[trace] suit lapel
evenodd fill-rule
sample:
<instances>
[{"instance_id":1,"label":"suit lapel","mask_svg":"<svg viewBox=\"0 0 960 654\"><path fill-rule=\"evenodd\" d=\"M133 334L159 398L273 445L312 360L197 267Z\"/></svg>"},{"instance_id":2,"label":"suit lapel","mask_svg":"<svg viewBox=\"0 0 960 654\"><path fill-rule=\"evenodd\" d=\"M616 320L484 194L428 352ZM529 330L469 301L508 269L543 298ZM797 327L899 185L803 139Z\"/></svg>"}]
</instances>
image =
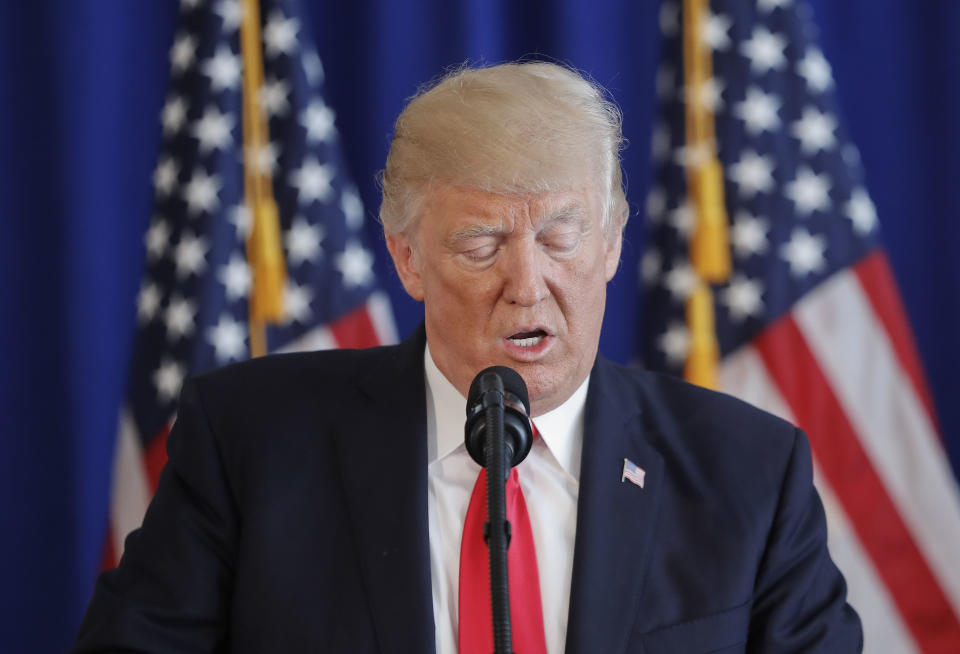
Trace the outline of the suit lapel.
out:
<instances>
[{"instance_id":1,"label":"suit lapel","mask_svg":"<svg viewBox=\"0 0 960 654\"><path fill-rule=\"evenodd\" d=\"M403 651L434 652L435 644L428 534L425 388L423 368L424 333L422 327L400 346L384 350L384 355L360 378L360 389L367 403L357 411L352 424L339 437L338 448L346 495L378 640L384 654Z\"/></svg>"},{"instance_id":2,"label":"suit lapel","mask_svg":"<svg viewBox=\"0 0 960 654\"><path fill-rule=\"evenodd\" d=\"M655 530L664 459L644 440L637 395L627 390L633 385L607 361L599 359L592 372L586 410L569 618L566 646L567 654L615 653L624 651L639 609L639 600L646 571L650 543ZM646 471L643 489L621 478L625 457Z\"/></svg>"}]
</instances>

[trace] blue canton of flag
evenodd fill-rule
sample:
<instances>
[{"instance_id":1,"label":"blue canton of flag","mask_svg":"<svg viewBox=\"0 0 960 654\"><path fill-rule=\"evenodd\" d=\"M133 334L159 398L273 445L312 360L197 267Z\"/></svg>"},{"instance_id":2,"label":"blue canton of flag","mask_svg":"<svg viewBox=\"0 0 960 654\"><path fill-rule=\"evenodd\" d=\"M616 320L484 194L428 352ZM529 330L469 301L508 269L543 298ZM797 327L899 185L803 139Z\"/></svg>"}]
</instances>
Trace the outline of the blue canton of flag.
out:
<instances>
[{"instance_id":1,"label":"blue canton of flag","mask_svg":"<svg viewBox=\"0 0 960 654\"><path fill-rule=\"evenodd\" d=\"M248 313L252 278L245 250L253 219L244 203L244 162L271 176L279 214L288 279L282 295L287 322L267 327L268 350L373 345L396 340L386 296L377 292L373 256L363 240L364 208L346 174L332 110L322 96L323 66L301 23L295 0L262 0L261 9L264 81L258 100L268 119L269 141L260 151L243 151L243 67L239 40L244 6L237 0L182 0L179 26L170 54L170 90L161 113L163 142L153 178L156 199L146 238L146 269L137 301L138 328L115 462L111 519L113 559L120 551L123 536L139 523L163 461L163 443L176 409L176 400L184 377L249 357Z\"/></svg>"},{"instance_id":2,"label":"blue canton of flag","mask_svg":"<svg viewBox=\"0 0 960 654\"><path fill-rule=\"evenodd\" d=\"M641 346L646 366L681 374L692 346L686 315L688 297L700 284L690 258L690 240L698 221L688 197L686 166L696 166L701 153L686 145L685 103L696 102L715 118L716 149L723 168L732 268L728 281L711 286L716 334L721 355L719 378L721 388L803 427L812 445L817 488L827 517L831 553L848 582L850 601L862 618L867 651L896 653L960 651L960 568L955 563L960 534L960 493L940 443L936 418L905 316L879 240L877 214L864 186L859 158L839 119L830 66L817 46L810 10L795 0L713 0L696 33L711 52L713 76L693 89L685 86L683 34L695 21L682 21L679 2L666 0L662 6L663 62L656 79L661 112L652 138L656 178L646 202L651 244L641 263L645 322Z\"/></svg>"}]
</instances>

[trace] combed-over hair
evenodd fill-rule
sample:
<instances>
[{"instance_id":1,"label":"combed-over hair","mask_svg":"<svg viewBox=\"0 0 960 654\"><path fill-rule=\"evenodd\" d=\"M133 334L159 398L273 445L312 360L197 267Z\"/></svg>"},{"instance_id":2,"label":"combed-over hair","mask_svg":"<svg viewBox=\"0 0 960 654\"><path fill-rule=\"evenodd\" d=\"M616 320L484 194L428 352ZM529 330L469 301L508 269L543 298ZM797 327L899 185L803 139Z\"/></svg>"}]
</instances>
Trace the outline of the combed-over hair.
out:
<instances>
[{"instance_id":1,"label":"combed-over hair","mask_svg":"<svg viewBox=\"0 0 960 654\"><path fill-rule=\"evenodd\" d=\"M380 217L386 233L404 233L417 224L425 197L433 186L456 185L502 194L535 194L581 188L596 189L601 204L603 229L609 236L624 227L628 214L619 156L623 145L621 113L603 89L572 70L549 62L519 62L483 68L462 67L446 74L439 81L420 90L409 102L397 120L385 170L381 174L382 199Z\"/></svg>"}]
</instances>

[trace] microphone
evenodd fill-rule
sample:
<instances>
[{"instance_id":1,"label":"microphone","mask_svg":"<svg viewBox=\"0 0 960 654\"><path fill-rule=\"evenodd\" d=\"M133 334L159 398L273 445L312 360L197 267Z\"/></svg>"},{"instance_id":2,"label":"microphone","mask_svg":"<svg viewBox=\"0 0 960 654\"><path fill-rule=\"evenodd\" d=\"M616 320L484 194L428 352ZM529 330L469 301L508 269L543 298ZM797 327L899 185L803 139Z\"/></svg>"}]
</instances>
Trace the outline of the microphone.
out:
<instances>
[{"instance_id":1,"label":"microphone","mask_svg":"<svg viewBox=\"0 0 960 654\"><path fill-rule=\"evenodd\" d=\"M532 442L532 431L529 419L529 399L525 383L518 373L508 367L494 366L481 371L474 380L469 390L466 413L465 444L472 458L487 471L487 522L484 529L484 537L488 545L494 654L509 654L513 653L509 594L508 551L511 527L506 514L505 486L511 468L521 462L529 453Z\"/></svg>"},{"instance_id":2,"label":"microphone","mask_svg":"<svg viewBox=\"0 0 960 654\"><path fill-rule=\"evenodd\" d=\"M502 407L503 412L507 470L523 461L530 451L532 443L532 431L529 417L529 398L525 382L517 372L507 366L493 366L485 369L476 376L469 389L466 408L465 443L470 456L482 467L486 467L485 445L488 438L485 417L485 408L493 406Z\"/></svg>"}]
</instances>

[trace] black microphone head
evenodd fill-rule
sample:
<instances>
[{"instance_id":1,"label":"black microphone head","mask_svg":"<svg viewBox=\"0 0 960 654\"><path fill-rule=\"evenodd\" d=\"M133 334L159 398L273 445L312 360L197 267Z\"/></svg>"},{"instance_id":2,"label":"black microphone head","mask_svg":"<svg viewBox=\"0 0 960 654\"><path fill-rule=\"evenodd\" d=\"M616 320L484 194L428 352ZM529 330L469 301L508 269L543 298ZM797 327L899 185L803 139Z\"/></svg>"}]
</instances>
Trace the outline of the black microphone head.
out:
<instances>
[{"instance_id":1,"label":"black microphone head","mask_svg":"<svg viewBox=\"0 0 960 654\"><path fill-rule=\"evenodd\" d=\"M518 465L529 453L532 443L532 430L529 418L530 409L528 392L524 381L516 371L504 366L493 366L485 369L476 376L469 390L466 409L465 440L467 449L473 459L481 466L486 466L485 446L486 442L485 407L493 409L499 408L502 416L508 467Z\"/></svg>"},{"instance_id":2,"label":"black microphone head","mask_svg":"<svg viewBox=\"0 0 960 654\"><path fill-rule=\"evenodd\" d=\"M481 371L474 379L469 390L467 398L467 413L479 402L481 394L490 389L484 388L483 378L489 373L494 373L501 379L504 391L511 394L522 403L527 416L530 412L529 398L526 385L519 373L506 366L491 366Z\"/></svg>"}]
</instances>

